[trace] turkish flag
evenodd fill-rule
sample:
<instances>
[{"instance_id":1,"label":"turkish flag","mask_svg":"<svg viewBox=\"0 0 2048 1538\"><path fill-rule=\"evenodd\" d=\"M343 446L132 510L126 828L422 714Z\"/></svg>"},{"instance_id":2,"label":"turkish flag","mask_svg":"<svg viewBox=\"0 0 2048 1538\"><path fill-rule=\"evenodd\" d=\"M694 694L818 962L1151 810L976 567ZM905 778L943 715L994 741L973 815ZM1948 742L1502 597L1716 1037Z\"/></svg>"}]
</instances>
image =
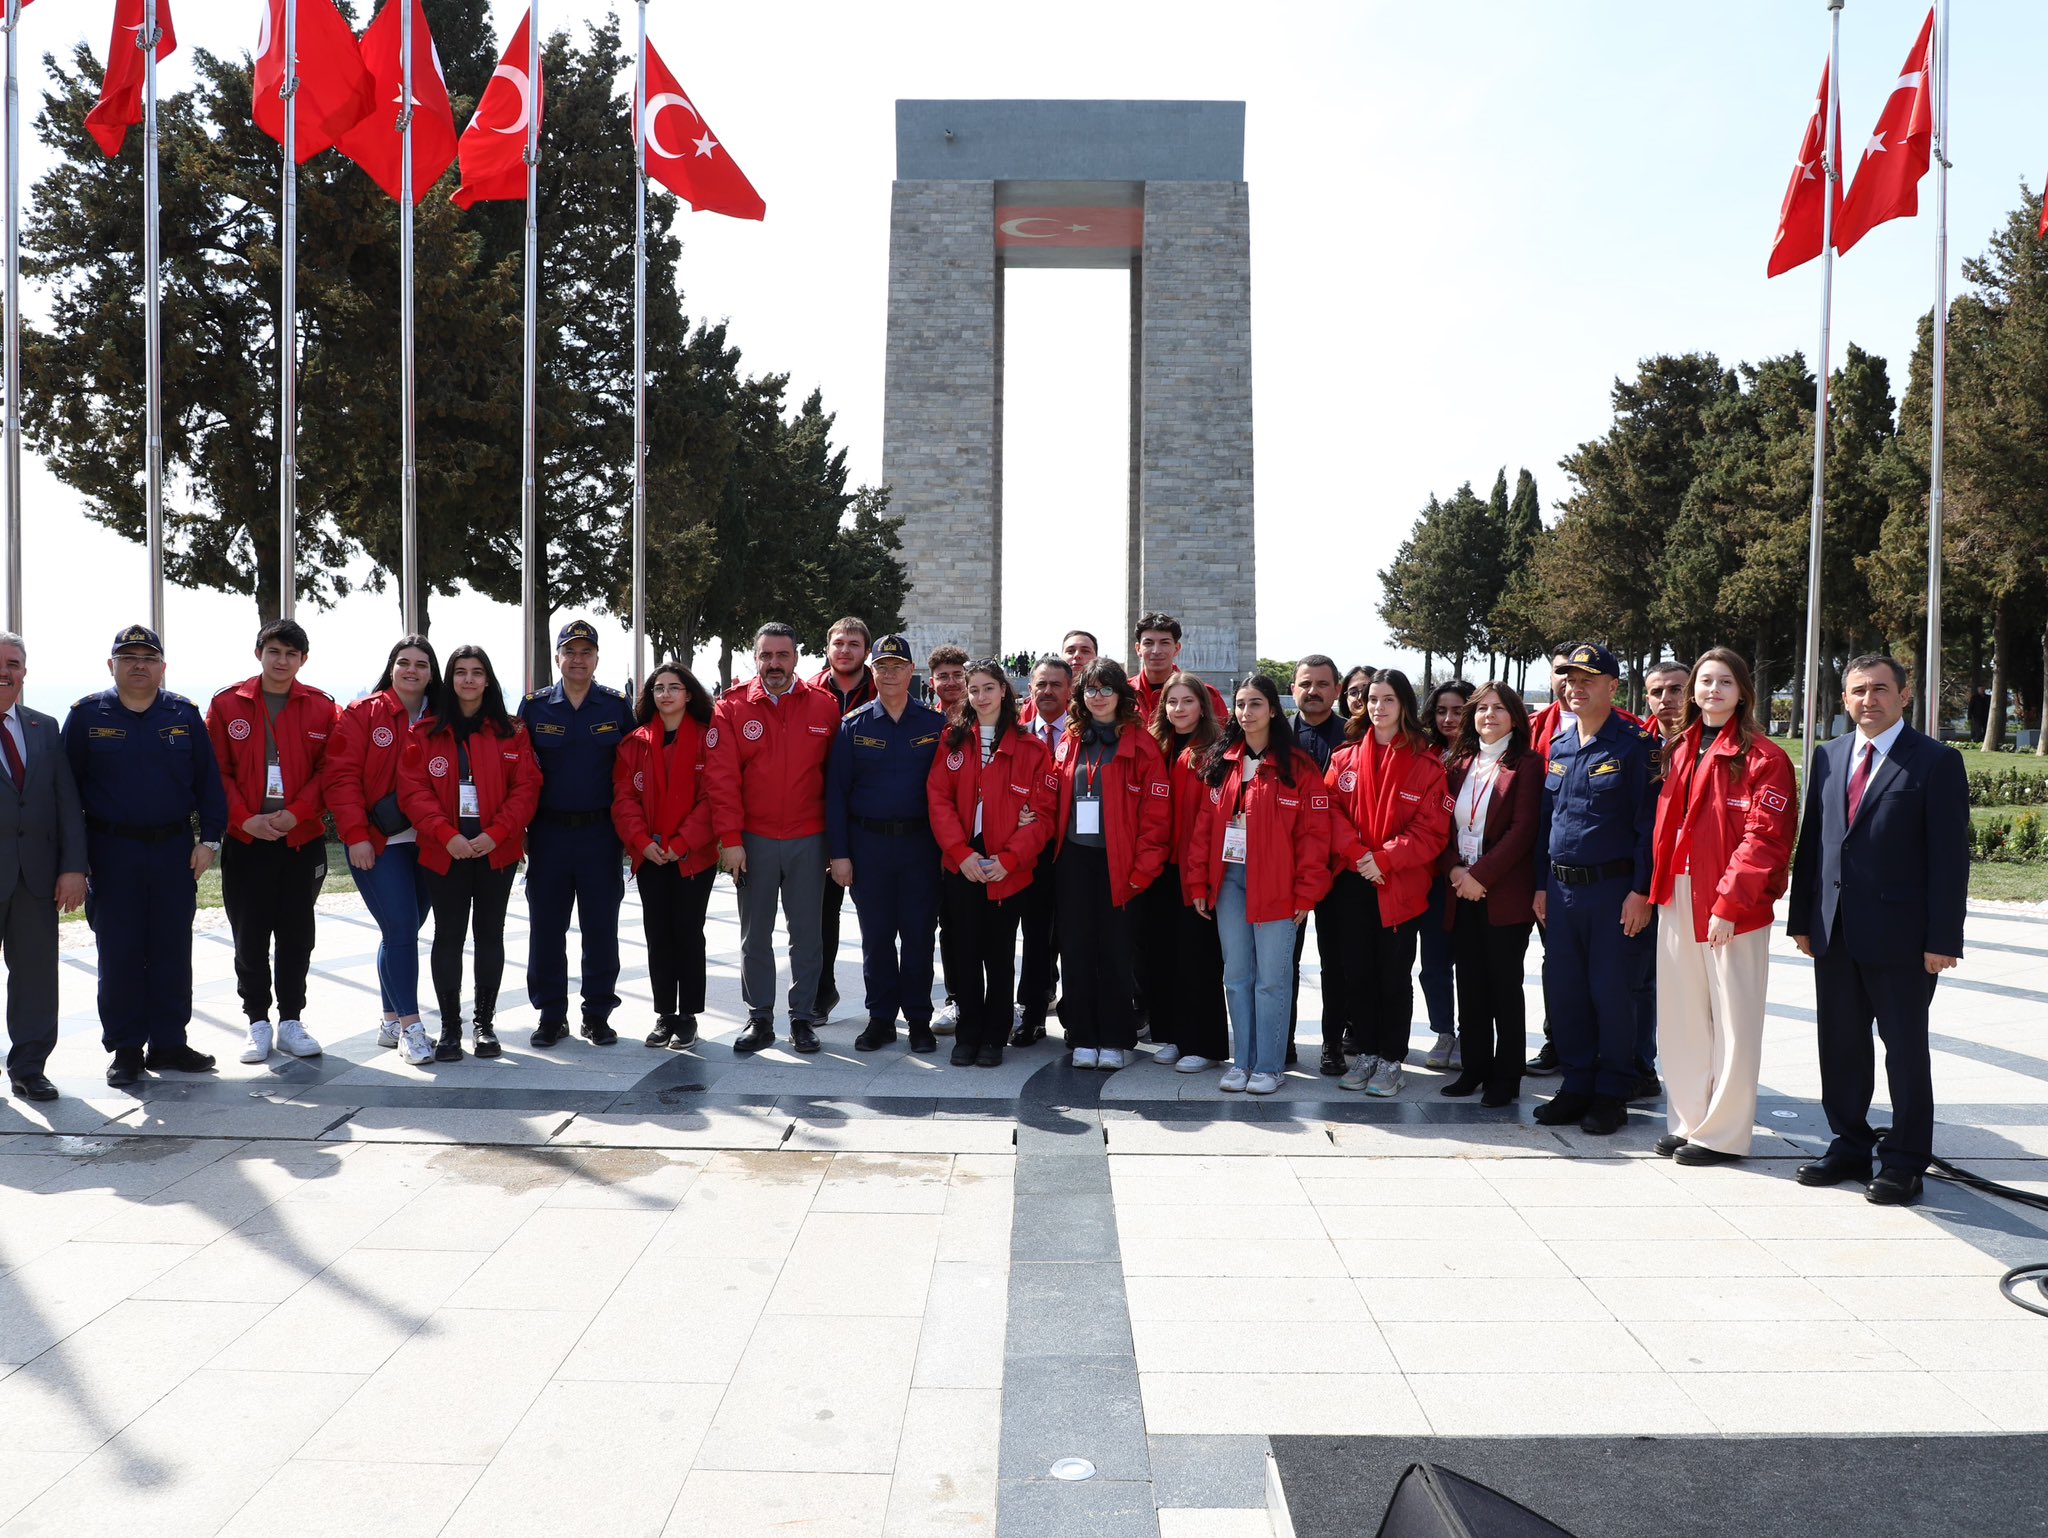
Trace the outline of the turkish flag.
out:
<instances>
[{"instance_id":1,"label":"turkish flag","mask_svg":"<svg viewBox=\"0 0 2048 1538\"><path fill-rule=\"evenodd\" d=\"M650 42L647 47L645 91L646 111L641 140L643 167L647 175L689 203L695 211L712 212L742 219L761 220L765 215L765 203L706 123ZM664 120L665 111L680 114Z\"/></svg>"},{"instance_id":2,"label":"turkish flag","mask_svg":"<svg viewBox=\"0 0 2048 1538\"><path fill-rule=\"evenodd\" d=\"M1142 245L1143 210L1135 206L1044 207L998 205L997 210L997 248L1062 247L1133 249Z\"/></svg>"},{"instance_id":3,"label":"turkish flag","mask_svg":"<svg viewBox=\"0 0 2048 1538\"><path fill-rule=\"evenodd\" d=\"M282 144L285 130L285 105L279 93L284 80L285 6L297 4L296 41L299 62L296 101L296 159L301 163L338 142L343 135L377 109L377 86L365 64L355 34L331 0L263 0L253 78L252 117L258 127Z\"/></svg>"},{"instance_id":4,"label":"turkish flag","mask_svg":"<svg viewBox=\"0 0 2048 1538\"><path fill-rule=\"evenodd\" d=\"M453 198L464 210L483 200L524 199L527 188L526 144L529 110L533 115L537 135L541 108L541 81L528 82L530 10L520 23L460 140L462 180Z\"/></svg>"},{"instance_id":5,"label":"turkish flag","mask_svg":"<svg viewBox=\"0 0 2048 1538\"><path fill-rule=\"evenodd\" d=\"M361 59L374 85L373 111L337 139L337 147L371 176L391 198L401 198L404 163L401 134L396 129L402 101L402 19L398 0L389 0L361 38ZM451 100L420 0L412 0L413 77L412 162L414 204L418 204L454 162L457 143Z\"/></svg>"},{"instance_id":6,"label":"turkish flag","mask_svg":"<svg viewBox=\"0 0 2048 1538\"><path fill-rule=\"evenodd\" d=\"M1933 119L1934 48L1934 14L1931 10L1889 96L1861 160L1853 184L1843 204L1836 234L1836 250L1846 253L1877 224L1896 218L1916 215L1918 183L1930 166Z\"/></svg>"},{"instance_id":7,"label":"turkish flag","mask_svg":"<svg viewBox=\"0 0 2048 1538\"><path fill-rule=\"evenodd\" d=\"M146 20L145 0L116 0L113 28L100 98L85 120L88 130L108 157L118 156L124 146L127 130L143 122L143 93L146 64L144 52L136 43ZM159 62L175 53L176 41L168 0L156 0L156 19L161 34L155 54Z\"/></svg>"},{"instance_id":8,"label":"turkish flag","mask_svg":"<svg viewBox=\"0 0 2048 1538\"><path fill-rule=\"evenodd\" d=\"M1824 118L1830 103L1829 69L1825 64L1816 105L1805 132L1781 207L1780 219L1767 267L1767 277L1775 277L1821 255L1824 238L1823 189L1831 191L1838 232L1842 206L1840 181L1828 179L1823 164L1826 145ZM1839 101L1833 103L1837 145L1840 141Z\"/></svg>"}]
</instances>

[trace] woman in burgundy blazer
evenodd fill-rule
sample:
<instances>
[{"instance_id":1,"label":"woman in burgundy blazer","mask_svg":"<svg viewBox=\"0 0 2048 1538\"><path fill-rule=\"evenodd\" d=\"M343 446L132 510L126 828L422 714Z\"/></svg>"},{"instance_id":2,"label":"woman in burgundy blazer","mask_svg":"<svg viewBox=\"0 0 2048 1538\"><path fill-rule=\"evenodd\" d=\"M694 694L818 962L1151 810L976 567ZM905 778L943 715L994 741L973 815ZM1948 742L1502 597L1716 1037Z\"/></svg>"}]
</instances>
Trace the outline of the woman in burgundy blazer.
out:
<instances>
[{"instance_id":1,"label":"woman in burgundy blazer","mask_svg":"<svg viewBox=\"0 0 2048 1538\"><path fill-rule=\"evenodd\" d=\"M1439 1092L1459 1098L1483 1089L1482 1104L1501 1107L1518 1099L1525 1043L1524 957L1534 920L1534 843L1543 790L1545 760L1531 748L1529 712L1516 691L1504 682L1489 682L1473 693L1447 771L1446 793L1451 805L1452 836L1441 859L1454 899L1445 922L1451 933L1463 1072Z\"/></svg>"}]
</instances>

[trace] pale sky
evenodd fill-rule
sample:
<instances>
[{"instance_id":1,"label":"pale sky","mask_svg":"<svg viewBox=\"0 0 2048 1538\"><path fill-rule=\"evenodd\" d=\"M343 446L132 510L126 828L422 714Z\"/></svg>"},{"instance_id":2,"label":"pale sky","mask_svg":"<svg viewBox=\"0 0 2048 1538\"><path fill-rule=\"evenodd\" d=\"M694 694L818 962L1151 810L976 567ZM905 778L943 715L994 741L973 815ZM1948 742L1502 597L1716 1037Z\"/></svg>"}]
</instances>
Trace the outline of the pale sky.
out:
<instances>
[{"instance_id":1,"label":"pale sky","mask_svg":"<svg viewBox=\"0 0 2048 1538\"><path fill-rule=\"evenodd\" d=\"M793 398L821 386L858 481L879 478L893 103L900 97L1233 99L1247 102L1246 170L1252 215L1259 652L1330 651L1342 664L1389 661L1375 578L1428 496L1530 466L1550 508L1567 490L1556 460L1608 425L1611 381L1655 351L1713 350L1727 363L1816 346L1819 264L1767 283L1763 270L1783 191L1827 51L1825 0L1598 0L1232 4L1048 0L1026 7L792 0L769 7L652 0L648 25L667 62L769 203L764 224L682 214L684 306L693 317L726 318L751 371L788 370ZM1124 275L1031 272L1011 283L1005 648L1051 646L1071 623L1099 630L1112 653L1121 571L1074 567L1061 551L1124 516ZM2048 164L2038 71L2048 52L2048 5L1954 0L1950 281ZM143 550L90 524L34 459L25 466L29 698L50 709L103 682L108 637L147 608ZM1851 340L1890 359L1900 395L1917 317L1932 304L1935 229L1927 214L1881 227L1836 266L1835 363ZM1927 9L1924 0L1849 0L1843 22L1843 130L1852 165ZM169 685L200 698L252 671L253 605L238 596L175 592L168 597ZM346 699L370 684L398 622L395 598L360 595L333 612L301 611L315 644L305 677ZM43 52L105 43L112 3L34 6L22 20L24 121L40 106ZM435 602L438 642L482 641L510 679L520 667L516 612L476 599ZM180 38L222 53L254 42L257 0L179 0ZM544 26L579 25L612 9L606 0L550 0ZM24 188L48 161L33 141L24 144ZM190 79L183 54L162 70L167 92ZM605 678L625 671L624 643L607 647ZM524 7L496 0L501 38Z\"/></svg>"}]
</instances>

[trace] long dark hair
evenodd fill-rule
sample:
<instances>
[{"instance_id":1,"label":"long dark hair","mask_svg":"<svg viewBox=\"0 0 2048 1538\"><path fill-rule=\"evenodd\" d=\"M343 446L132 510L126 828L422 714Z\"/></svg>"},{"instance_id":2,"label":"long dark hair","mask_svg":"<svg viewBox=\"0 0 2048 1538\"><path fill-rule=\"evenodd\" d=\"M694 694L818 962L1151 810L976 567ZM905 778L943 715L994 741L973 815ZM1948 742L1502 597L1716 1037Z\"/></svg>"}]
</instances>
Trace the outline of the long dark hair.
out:
<instances>
[{"instance_id":1,"label":"long dark hair","mask_svg":"<svg viewBox=\"0 0 2048 1538\"><path fill-rule=\"evenodd\" d=\"M1168 677L1160 691L1154 718L1148 725L1150 732L1170 765L1182 750L1200 751L1207 748L1221 736L1224 726L1216 717L1214 704L1209 691L1197 676L1177 670ZM1167 697L1176 686L1188 688L1199 706L1199 722L1183 742L1171 724L1166 711Z\"/></svg>"},{"instance_id":2,"label":"long dark hair","mask_svg":"<svg viewBox=\"0 0 2048 1538\"><path fill-rule=\"evenodd\" d=\"M476 725L488 724L499 737L513 736L514 723L505 706L500 683L488 655L482 647L470 643L455 648L447 659L446 671L434 691L432 710L437 725L464 734L465 717L452 685L452 675L458 663L474 660L482 665L485 675L485 685L475 720Z\"/></svg>"},{"instance_id":3,"label":"long dark hair","mask_svg":"<svg viewBox=\"0 0 2048 1538\"><path fill-rule=\"evenodd\" d=\"M1335 708L1338 714L1345 719L1348 726L1353 714L1346 705L1346 700L1354 680L1362 680L1369 687L1377 671L1369 666L1360 665L1352 667L1344 676L1340 683Z\"/></svg>"},{"instance_id":4,"label":"long dark hair","mask_svg":"<svg viewBox=\"0 0 2048 1538\"><path fill-rule=\"evenodd\" d=\"M1019 706L1014 687L1004 663L994 658L981 658L968 663L966 672L969 682L977 674L987 675L998 683L1001 690L992 748L1000 746L1006 735L1016 727ZM958 748L978 736L979 717L964 691L950 714L944 738L946 748Z\"/></svg>"},{"instance_id":5,"label":"long dark hair","mask_svg":"<svg viewBox=\"0 0 2048 1538\"><path fill-rule=\"evenodd\" d=\"M1420 754L1429 751L1429 740L1422 728L1414 688L1407 676L1398 669L1379 669L1371 679L1371 686L1386 685L1395 694L1401 715L1396 730L1396 737L1414 752ZM1346 725L1346 741L1357 742L1373 731L1367 711L1362 709Z\"/></svg>"},{"instance_id":6,"label":"long dark hair","mask_svg":"<svg viewBox=\"0 0 2048 1538\"><path fill-rule=\"evenodd\" d=\"M1451 750L1451 761L1477 757L1481 744L1477 733L1473 703L1487 692L1493 692L1509 713L1511 720L1509 743L1501 762L1512 768L1532 747L1531 718L1526 703L1512 686L1501 680L1489 680L1474 690L1467 700L1467 709L1458 737Z\"/></svg>"},{"instance_id":7,"label":"long dark hair","mask_svg":"<svg viewBox=\"0 0 2048 1538\"><path fill-rule=\"evenodd\" d=\"M1233 768L1227 756L1231 749L1245 741L1245 734L1234 712L1235 693L1250 687L1263 696L1271 714L1267 760L1272 763L1282 783L1290 787L1295 784L1296 759L1299 755L1313 769L1313 762L1299 748L1292 724L1280 705L1278 689L1273 679L1263 673L1254 671L1237 682L1230 693L1234 708L1221 736L1210 745L1201 762L1201 777L1211 785L1221 784Z\"/></svg>"},{"instance_id":8,"label":"long dark hair","mask_svg":"<svg viewBox=\"0 0 2048 1538\"><path fill-rule=\"evenodd\" d=\"M686 692L685 715L700 725L708 725L712 715L712 704L706 691L690 670L678 662L668 660L651 669L641 688L635 711L637 724L645 725L659 717L653 694L653 684L663 673L675 675L684 685Z\"/></svg>"},{"instance_id":9,"label":"long dark hair","mask_svg":"<svg viewBox=\"0 0 2048 1538\"><path fill-rule=\"evenodd\" d=\"M374 694L383 692L392 688L393 669L398 655L406 649L422 649L429 661L429 676L423 698L431 706L441 681L440 667L435 650L427 638L420 634L409 634L400 638L392 647L379 677L370 692Z\"/></svg>"},{"instance_id":10,"label":"long dark hair","mask_svg":"<svg viewBox=\"0 0 2048 1538\"><path fill-rule=\"evenodd\" d=\"M1737 733L1738 751L1746 752L1762 731L1755 715L1756 693L1752 672L1742 655L1726 647L1714 647L1701 654L1693 663L1688 673L1687 694L1681 726L1681 733L1701 718L1701 712L1694 698L1694 689L1700 669L1708 662L1718 662L1726 666L1734 678L1738 692L1738 703L1728 724Z\"/></svg>"},{"instance_id":11,"label":"long dark hair","mask_svg":"<svg viewBox=\"0 0 2048 1538\"><path fill-rule=\"evenodd\" d=\"M1444 682L1434 687L1420 709L1419 716L1424 732L1431 746L1440 752L1447 752L1453 745L1453 740L1443 736L1436 724L1436 710L1443 696L1454 693L1467 706L1475 693L1473 684L1461 679Z\"/></svg>"},{"instance_id":12,"label":"long dark hair","mask_svg":"<svg viewBox=\"0 0 2048 1538\"><path fill-rule=\"evenodd\" d=\"M1118 707L1114 723L1120 735L1128 729L1141 727L1137 696L1123 667L1113 659L1098 656L1081 670L1076 680L1068 714L1068 730L1083 733L1094 718L1085 705L1086 687L1092 683L1112 689L1118 697Z\"/></svg>"}]
</instances>

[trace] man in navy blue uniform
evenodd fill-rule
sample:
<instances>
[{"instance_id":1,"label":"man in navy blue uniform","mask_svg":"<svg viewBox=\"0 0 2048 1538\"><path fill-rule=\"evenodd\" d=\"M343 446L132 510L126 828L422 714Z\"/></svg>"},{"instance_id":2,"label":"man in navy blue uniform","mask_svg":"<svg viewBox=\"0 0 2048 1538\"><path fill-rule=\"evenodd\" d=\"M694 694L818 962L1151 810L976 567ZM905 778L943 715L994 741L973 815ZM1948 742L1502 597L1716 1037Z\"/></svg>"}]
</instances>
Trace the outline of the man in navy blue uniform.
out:
<instances>
[{"instance_id":1,"label":"man in navy blue uniform","mask_svg":"<svg viewBox=\"0 0 2048 1538\"><path fill-rule=\"evenodd\" d=\"M835 886L854 890L861 932L867 1025L855 1042L856 1050L872 1051L896 1041L895 1020L900 1012L909 1027L911 1052L936 1051L932 1022L933 955L941 889L939 852L929 826L927 782L945 721L941 713L909 697L915 663L909 643L902 635L888 635L875 645L870 660L877 698L845 714L828 763L826 801L829 871Z\"/></svg>"},{"instance_id":2,"label":"man in navy blue uniform","mask_svg":"<svg viewBox=\"0 0 2048 1538\"><path fill-rule=\"evenodd\" d=\"M147 626L130 625L115 636L108 666L115 686L76 701L63 728L64 745L84 810L89 874L86 910L96 939L103 1045L113 1055L105 1080L117 1089L136 1083L144 1069L210 1072L216 1060L186 1042L192 1002L192 932L197 880L217 859L228 816L224 788L202 714L190 700L162 689L165 665L160 637Z\"/></svg>"},{"instance_id":3,"label":"man in navy blue uniform","mask_svg":"<svg viewBox=\"0 0 2048 1538\"><path fill-rule=\"evenodd\" d=\"M1595 643L1571 647L1563 663L1563 707L1573 718L1552 740L1535 846L1537 885L1534 911L1545 928L1544 990L1551 1032L1564 1075L1560 1092L1534 1115L1545 1126L1576 1122L1591 1135L1611 1135L1626 1123L1628 1101L1638 1085L1635 986L1647 944L1656 789L1653 777L1655 745L1646 728L1617 716L1613 708L1620 668L1610 651Z\"/></svg>"},{"instance_id":4,"label":"man in navy blue uniform","mask_svg":"<svg viewBox=\"0 0 2048 1538\"><path fill-rule=\"evenodd\" d=\"M560 681L524 697L518 714L528 729L543 778L539 810L528 832L526 890L530 923L526 990L540 1017L530 1043L536 1049L550 1048L568 1035L567 931L573 906L581 934L581 1032L593 1045L610 1046L618 1039L608 1020L620 1001L615 990L620 968L617 927L623 888L621 848L611 820L614 762L619 745L636 725L630 704L620 692L593 681L599 658L598 631L580 618L561 627L555 658Z\"/></svg>"}]
</instances>

